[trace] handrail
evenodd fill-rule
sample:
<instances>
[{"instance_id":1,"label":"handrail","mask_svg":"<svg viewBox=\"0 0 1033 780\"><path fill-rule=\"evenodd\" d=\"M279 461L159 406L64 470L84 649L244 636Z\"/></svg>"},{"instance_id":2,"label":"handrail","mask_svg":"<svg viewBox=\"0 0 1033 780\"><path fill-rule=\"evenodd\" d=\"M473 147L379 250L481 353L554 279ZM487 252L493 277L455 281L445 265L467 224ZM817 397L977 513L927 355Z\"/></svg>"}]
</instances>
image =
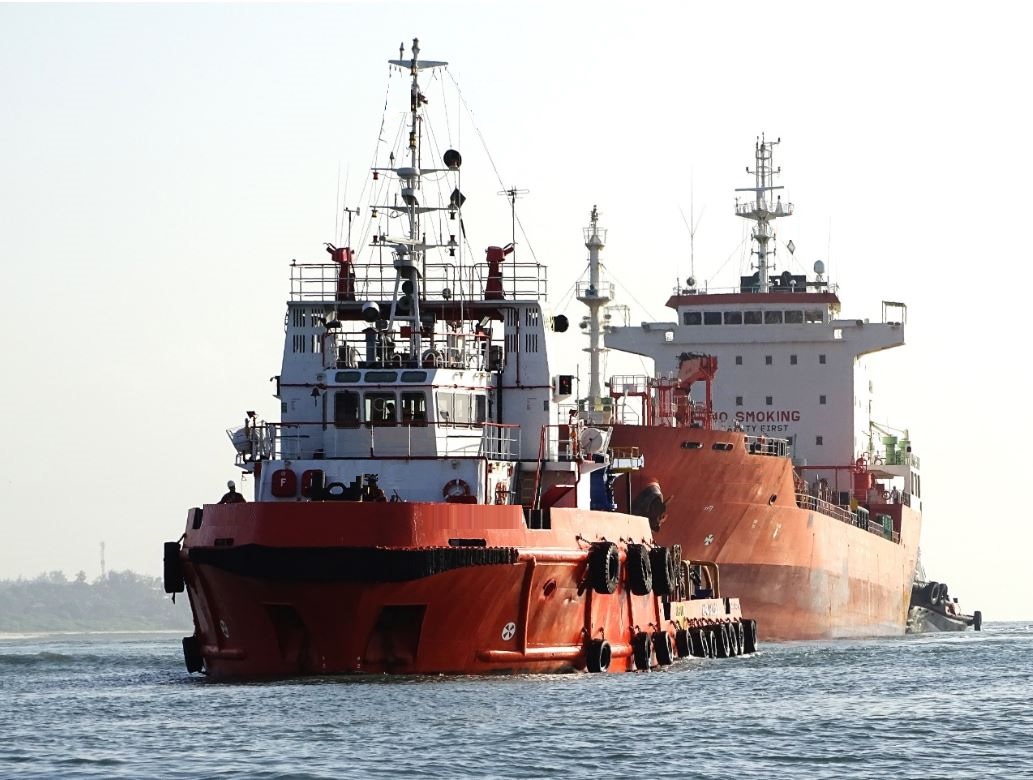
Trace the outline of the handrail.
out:
<instances>
[{"instance_id":1,"label":"handrail","mask_svg":"<svg viewBox=\"0 0 1033 780\"><path fill-rule=\"evenodd\" d=\"M483 302L487 286L487 268L481 261L468 265L458 266L452 263L427 263L423 269L423 296L429 300ZM327 302L339 300L338 286L340 279L341 266L333 263L299 263L291 265L291 279L290 300L297 302ZM523 263L507 261L501 280L503 294L507 300L546 300L548 293L547 267L534 262ZM396 273L391 260L380 263L354 263L350 266L355 278L355 288L349 295L349 300L388 300L394 298Z\"/></svg>"},{"instance_id":2,"label":"handrail","mask_svg":"<svg viewBox=\"0 0 1033 780\"><path fill-rule=\"evenodd\" d=\"M854 513L840 506L806 493L796 493L795 498L798 507L815 511L850 525L863 529L880 536L885 536L885 530L882 524L870 517L867 511ZM892 531L889 539L896 543L900 542L900 532Z\"/></svg>"},{"instance_id":3,"label":"handrail","mask_svg":"<svg viewBox=\"0 0 1033 780\"><path fill-rule=\"evenodd\" d=\"M492 460L516 460L520 450L520 426L511 424L491 423L459 423L448 421L376 424L367 422L344 426L330 422L258 423L246 429L228 432L237 451L237 466L263 460L295 459L372 458L482 458ZM348 434L345 441L339 438Z\"/></svg>"}]
</instances>

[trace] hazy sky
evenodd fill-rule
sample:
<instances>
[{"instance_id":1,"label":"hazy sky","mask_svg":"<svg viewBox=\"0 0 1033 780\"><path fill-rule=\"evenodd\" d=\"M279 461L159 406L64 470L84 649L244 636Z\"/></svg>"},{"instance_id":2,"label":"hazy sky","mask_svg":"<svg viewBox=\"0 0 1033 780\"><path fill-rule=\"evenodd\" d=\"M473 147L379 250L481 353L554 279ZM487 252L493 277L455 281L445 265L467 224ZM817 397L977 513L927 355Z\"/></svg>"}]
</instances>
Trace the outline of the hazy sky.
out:
<instances>
[{"instance_id":1,"label":"hazy sky","mask_svg":"<svg viewBox=\"0 0 1033 780\"><path fill-rule=\"evenodd\" d=\"M1 5L0 10L0 251L4 267L2 327L7 433L0 454L0 579L55 569L98 575L103 540L108 568L160 573L161 543L181 535L188 507L217 499L236 472L225 428L240 424L245 408L278 417L269 377L278 373L289 260L324 260L322 242L333 240L339 189L355 206L380 129L389 59L418 35L426 58L448 60L502 179L487 171L483 192L463 187L475 209L466 221L473 248L509 241L509 211L498 189L527 188L518 210L536 258L549 265L552 296L560 301L586 265L581 230L594 203L610 236L603 258L634 321L672 318L663 306L677 278L689 275L688 231L679 210L698 219L694 275L712 286L730 285L745 267L744 222L733 215L734 188L748 185L755 136L782 137L776 156L797 215L779 223L780 240L793 239L800 271L823 258L850 317L879 317L882 299L908 304L907 346L877 361L876 385L893 399L892 424L908 429L923 466L923 559L929 574L990 619L1031 618L1026 575L1033 534L1027 491L1033 425L1021 319L1031 309L1022 291L1031 257L1021 206L1030 174L1029 32L1033 14L1021 3L384 3L325 5ZM565 310L575 323L583 312L575 301ZM458 148L480 146L469 131Z\"/></svg>"}]
</instances>

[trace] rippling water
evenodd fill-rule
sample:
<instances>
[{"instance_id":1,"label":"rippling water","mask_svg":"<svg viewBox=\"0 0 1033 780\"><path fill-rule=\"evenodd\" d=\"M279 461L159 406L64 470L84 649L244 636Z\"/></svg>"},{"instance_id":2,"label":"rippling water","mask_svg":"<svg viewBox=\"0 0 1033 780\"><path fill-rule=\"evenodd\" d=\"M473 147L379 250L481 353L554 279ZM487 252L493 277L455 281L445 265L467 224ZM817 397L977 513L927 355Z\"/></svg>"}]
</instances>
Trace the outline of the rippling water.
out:
<instances>
[{"instance_id":1,"label":"rippling water","mask_svg":"<svg viewBox=\"0 0 1033 780\"><path fill-rule=\"evenodd\" d=\"M984 632L881 640L764 644L757 656L722 660L688 660L661 672L608 675L400 678L372 677L322 678L250 684L216 684L185 674L178 634L0 636L0 777L58 777L449 778L800 777L984 778L1033 776L1033 624L984 624Z\"/></svg>"}]
</instances>

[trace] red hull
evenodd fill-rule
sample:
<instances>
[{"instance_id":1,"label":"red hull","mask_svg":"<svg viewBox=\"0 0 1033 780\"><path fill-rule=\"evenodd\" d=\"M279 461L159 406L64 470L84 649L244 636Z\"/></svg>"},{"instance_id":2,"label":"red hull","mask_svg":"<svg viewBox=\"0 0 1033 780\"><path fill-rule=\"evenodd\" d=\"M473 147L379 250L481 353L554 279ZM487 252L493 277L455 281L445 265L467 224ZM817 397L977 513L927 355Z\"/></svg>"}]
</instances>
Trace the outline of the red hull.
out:
<instances>
[{"instance_id":1,"label":"red hull","mask_svg":"<svg viewBox=\"0 0 1033 780\"><path fill-rule=\"evenodd\" d=\"M196 529L197 510L191 510L181 562L195 618L196 636L208 675L226 678L367 672L434 673L562 672L586 668L586 646L592 638L605 638L612 648L611 672L635 669L630 642L635 634L662 625L659 597L633 595L624 588L624 552L621 544L621 576L615 594L597 593L588 584L588 552L592 539L649 540L648 522L637 516L554 508L549 530L527 529L520 506L394 503L308 502L206 505ZM425 577L414 570L428 561L437 569Z\"/></svg>"},{"instance_id":2,"label":"red hull","mask_svg":"<svg viewBox=\"0 0 1033 780\"><path fill-rule=\"evenodd\" d=\"M654 536L661 545L681 544L685 559L716 561L721 567L722 588L740 597L766 639L785 640L904 634L921 524L920 514L901 504L880 505L872 510L891 515L901 540L897 543L817 511L797 506L791 463L789 459L747 452L742 433L686 428L623 426L614 426L613 446L637 446L645 457L645 470L633 475L632 495L655 481L667 500L667 516ZM716 443L730 449L714 449Z\"/></svg>"}]
</instances>

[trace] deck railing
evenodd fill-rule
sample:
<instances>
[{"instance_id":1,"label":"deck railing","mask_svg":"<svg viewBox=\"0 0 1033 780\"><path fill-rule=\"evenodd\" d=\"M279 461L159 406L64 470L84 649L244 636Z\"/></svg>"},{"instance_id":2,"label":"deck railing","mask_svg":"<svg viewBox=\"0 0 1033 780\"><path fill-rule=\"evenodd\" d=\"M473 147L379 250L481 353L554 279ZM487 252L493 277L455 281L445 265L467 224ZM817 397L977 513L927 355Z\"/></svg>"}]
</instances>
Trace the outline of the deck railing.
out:
<instances>
[{"instance_id":1,"label":"deck railing","mask_svg":"<svg viewBox=\"0 0 1033 780\"><path fill-rule=\"evenodd\" d=\"M484 300L487 285L488 267L481 259L463 264L451 263L427 263L422 269L423 294L426 299L469 301ZM341 266L334 264L298 264L291 265L291 301L332 302L338 298ZM350 282L349 300L387 300L394 299L397 274L390 249L384 246L382 263L352 263L354 277ZM503 295L509 300L541 300L547 298L548 290L547 269L541 264L506 261L502 267L500 280Z\"/></svg>"},{"instance_id":2,"label":"deck railing","mask_svg":"<svg viewBox=\"0 0 1033 780\"><path fill-rule=\"evenodd\" d=\"M237 450L237 465L241 466L261 460L279 460L351 458L481 458L489 460L516 460L520 451L520 426L491 423L469 424L442 422L387 424L362 423L348 426L317 422L313 423L259 423L245 432L241 429L228 432Z\"/></svg>"},{"instance_id":3,"label":"deck railing","mask_svg":"<svg viewBox=\"0 0 1033 780\"><path fill-rule=\"evenodd\" d=\"M892 531L890 536L886 537L884 526L876 520L872 519L866 510L860 509L856 512L806 493L796 493L795 497L797 505L801 508L815 511L853 526L867 530L874 534L885 537L896 543L900 542L899 532Z\"/></svg>"}]
</instances>

